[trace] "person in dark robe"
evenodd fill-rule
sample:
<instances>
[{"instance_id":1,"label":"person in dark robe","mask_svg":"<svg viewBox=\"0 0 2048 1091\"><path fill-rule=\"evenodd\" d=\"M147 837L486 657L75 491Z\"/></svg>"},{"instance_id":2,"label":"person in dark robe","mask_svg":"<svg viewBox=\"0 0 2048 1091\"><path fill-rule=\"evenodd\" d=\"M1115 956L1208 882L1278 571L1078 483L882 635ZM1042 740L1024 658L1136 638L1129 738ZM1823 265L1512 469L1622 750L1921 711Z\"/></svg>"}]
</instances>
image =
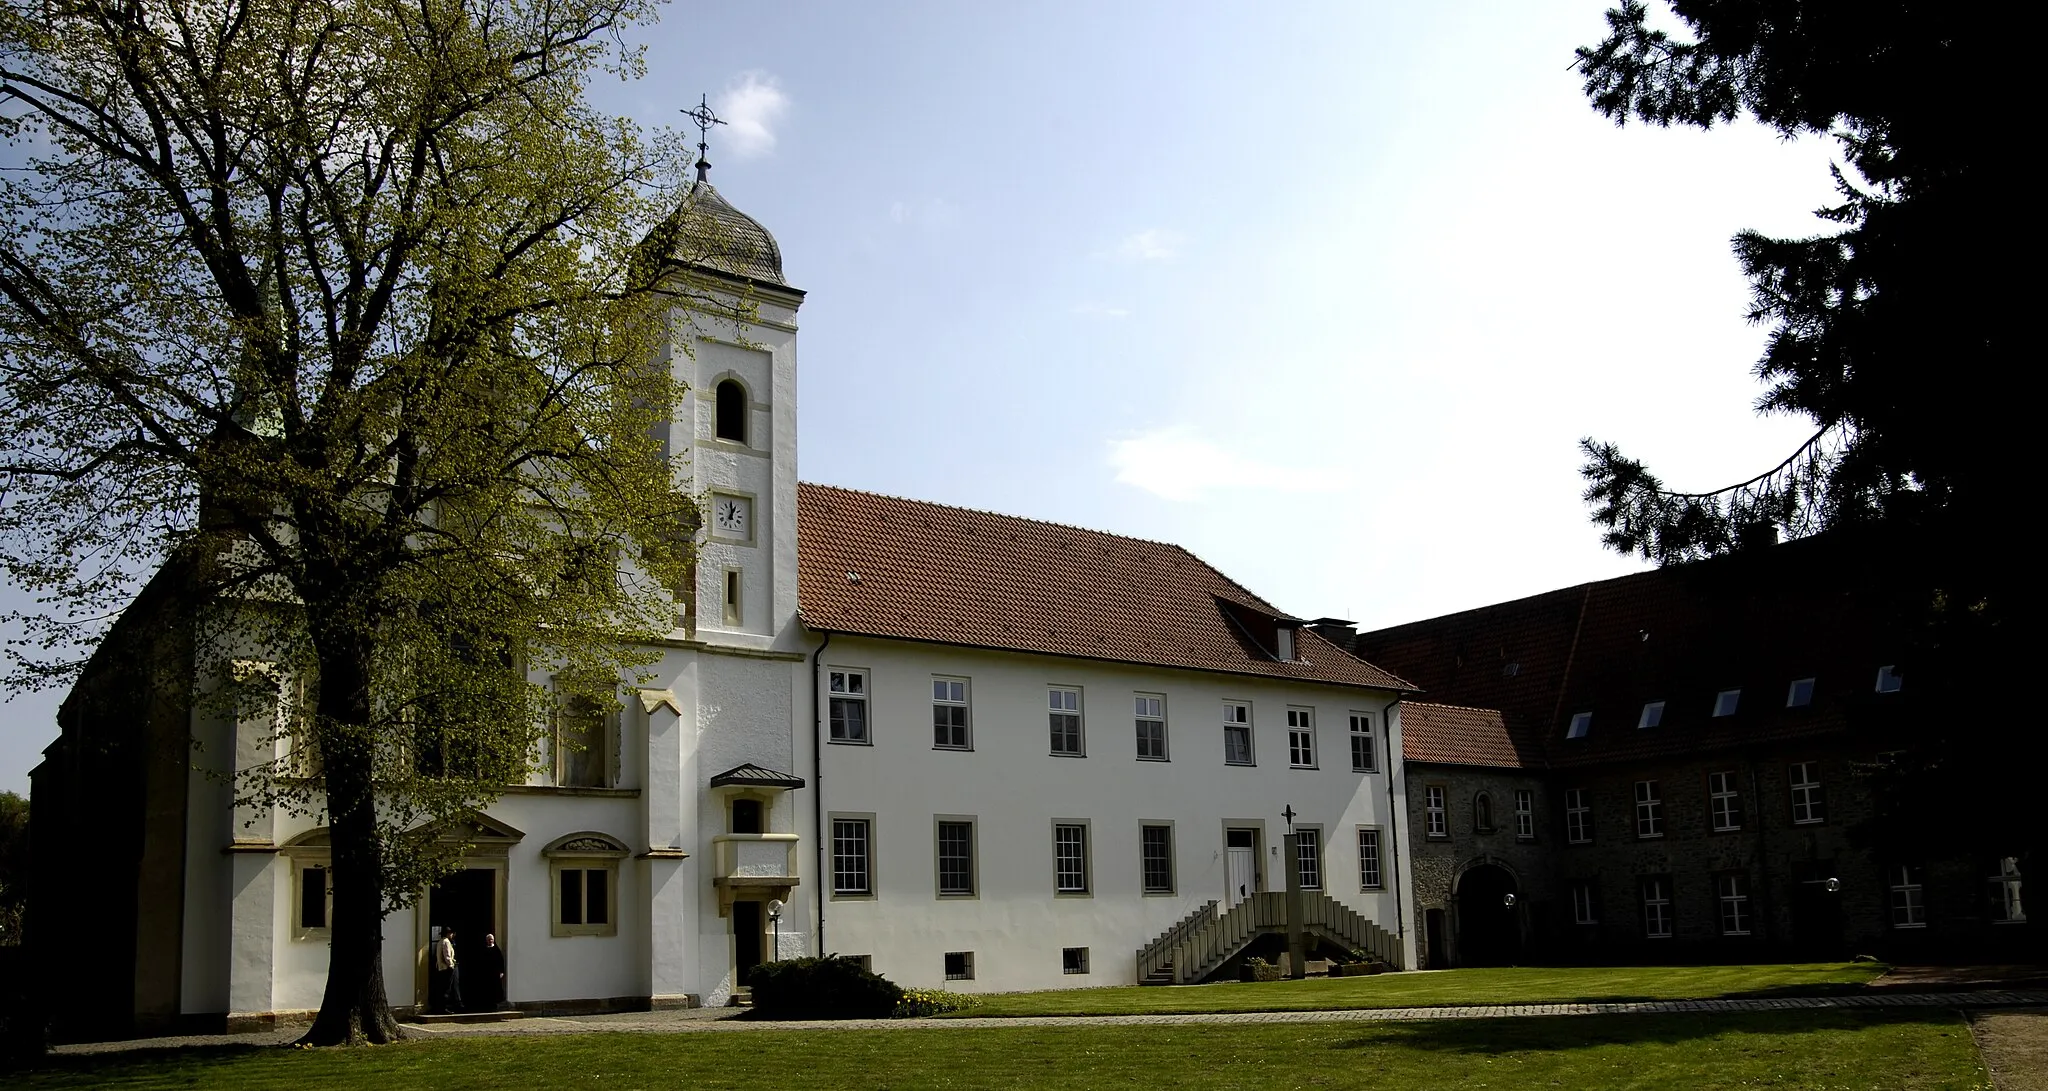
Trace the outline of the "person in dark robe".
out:
<instances>
[{"instance_id":1,"label":"person in dark robe","mask_svg":"<svg viewBox=\"0 0 2048 1091\"><path fill-rule=\"evenodd\" d=\"M472 994L480 1011L502 1011L507 1009L506 984L506 963L504 950L497 945L494 934L484 936L484 947L473 956L474 964L471 968Z\"/></svg>"}]
</instances>

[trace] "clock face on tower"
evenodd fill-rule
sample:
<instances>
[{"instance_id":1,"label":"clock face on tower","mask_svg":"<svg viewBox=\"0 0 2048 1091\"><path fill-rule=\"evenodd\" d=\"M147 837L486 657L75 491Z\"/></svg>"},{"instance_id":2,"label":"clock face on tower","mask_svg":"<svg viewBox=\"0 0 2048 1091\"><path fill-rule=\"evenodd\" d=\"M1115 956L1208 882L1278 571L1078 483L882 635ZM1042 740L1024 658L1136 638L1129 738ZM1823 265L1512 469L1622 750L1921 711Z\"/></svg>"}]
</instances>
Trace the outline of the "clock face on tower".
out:
<instances>
[{"instance_id":1,"label":"clock face on tower","mask_svg":"<svg viewBox=\"0 0 2048 1091\"><path fill-rule=\"evenodd\" d=\"M712 500L712 510L713 526L718 533L726 537L746 538L750 535L751 513L751 499L724 495L713 495Z\"/></svg>"}]
</instances>

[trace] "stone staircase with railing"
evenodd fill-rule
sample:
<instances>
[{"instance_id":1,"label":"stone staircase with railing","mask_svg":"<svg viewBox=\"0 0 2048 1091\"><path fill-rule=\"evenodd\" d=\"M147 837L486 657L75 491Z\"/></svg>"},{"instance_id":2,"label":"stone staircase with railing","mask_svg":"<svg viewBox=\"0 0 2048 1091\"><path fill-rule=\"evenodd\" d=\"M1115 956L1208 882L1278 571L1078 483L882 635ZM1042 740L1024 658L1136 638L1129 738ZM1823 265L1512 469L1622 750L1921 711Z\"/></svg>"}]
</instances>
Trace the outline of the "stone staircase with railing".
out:
<instances>
[{"instance_id":1,"label":"stone staircase with railing","mask_svg":"<svg viewBox=\"0 0 2048 1091\"><path fill-rule=\"evenodd\" d=\"M1219 913L1215 900L1204 904L1137 952L1137 979L1142 984L1191 984L1205 980L1261 935L1286 932L1286 892L1273 891L1253 893L1235 906ZM1301 892L1304 934L1363 952L1398 969L1402 966L1400 944L1395 936L1351 908L1321 893Z\"/></svg>"}]
</instances>

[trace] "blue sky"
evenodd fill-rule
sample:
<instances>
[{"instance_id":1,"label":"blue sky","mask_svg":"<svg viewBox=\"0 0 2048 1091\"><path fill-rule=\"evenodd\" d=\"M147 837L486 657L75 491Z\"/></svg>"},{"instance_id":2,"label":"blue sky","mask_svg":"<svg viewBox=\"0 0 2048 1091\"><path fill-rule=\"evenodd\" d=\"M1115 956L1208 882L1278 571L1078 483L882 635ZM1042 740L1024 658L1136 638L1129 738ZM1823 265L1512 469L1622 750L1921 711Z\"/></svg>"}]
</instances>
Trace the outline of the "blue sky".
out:
<instances>
[{"instance_id":1,"label":"blue sky","mask_svg":"<svg viewBox=\"0 0 2048 1091\"><path fill-rule=\"evenodd\" d=\"M1591 113L1569 68L1573 49L1601 35L1603 0L1474 4L1134 2L1130 3L671 4L646 32L648 79L596 87L601 104L651 125L672 123L705 92L732 124L713 134L713 183L779 237L789 282L809 292L800 320L800 454L804 479L1059 521L1182 544L1287 611L1385 626L1639 568L1601 549L1580 498L1578 438L1613 439L1680 487L1714 486L1772 465L1806 436L1800 421L1752 414L1763 331L1744 323L1747 290L1728 248L1736 230L1816 233L1811 211L1830 201L1827 143L1786 143L1751 124L1705 132L1615 126ZM11 696L0 719L0 789L26 790L26 773L53 734L54 693Z\"/></svg>"}]
</instances>

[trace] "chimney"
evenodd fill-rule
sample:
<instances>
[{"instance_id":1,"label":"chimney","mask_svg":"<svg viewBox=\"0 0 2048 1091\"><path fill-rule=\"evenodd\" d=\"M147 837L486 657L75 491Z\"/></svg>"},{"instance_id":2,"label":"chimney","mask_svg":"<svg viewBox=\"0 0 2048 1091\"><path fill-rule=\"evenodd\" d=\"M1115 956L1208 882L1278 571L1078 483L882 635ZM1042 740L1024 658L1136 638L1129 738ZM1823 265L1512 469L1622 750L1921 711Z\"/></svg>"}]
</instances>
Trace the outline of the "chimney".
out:
<instances>
[{"instance_id":1,"label":"chimney","mask_svg":"<svg viewBox=\"0 0 2048 1091\"><path fill-rule=\"evenodd\" d=\"M1323 617L1310 622L1308 627L1317 634L1348 652L1353 652L1357 634L1354 623L1348 620L1331 617Z\"/></svg>"}]
</instances>

